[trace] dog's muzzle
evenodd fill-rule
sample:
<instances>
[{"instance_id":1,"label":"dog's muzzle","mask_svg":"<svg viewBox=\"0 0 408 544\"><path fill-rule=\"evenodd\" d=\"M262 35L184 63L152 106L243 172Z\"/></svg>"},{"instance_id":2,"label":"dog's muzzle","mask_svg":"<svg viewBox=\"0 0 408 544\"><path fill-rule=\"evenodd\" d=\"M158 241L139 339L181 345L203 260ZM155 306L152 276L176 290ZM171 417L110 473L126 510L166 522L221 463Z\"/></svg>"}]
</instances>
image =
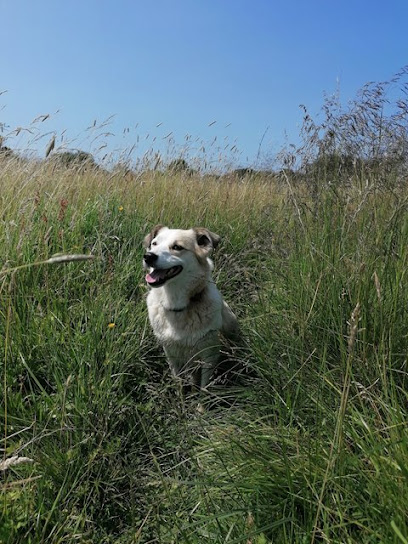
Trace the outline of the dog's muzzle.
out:
<instances>
[{"instance_id":1,"label":"dog's muzzle","mask_svg":"<svg viewBox=\"0 0 408 544\"><path fill-rule=\"evenodd\" d=\"M179 274L183 269L183 267L179 265L167 268L157 268L158 255L152 252L147 252L143 258L146 269L148 267L152 269L145 277L146 281L150 287L159 287L163 285L166 281L173 278Z\"/></svg>"}]
</instances>

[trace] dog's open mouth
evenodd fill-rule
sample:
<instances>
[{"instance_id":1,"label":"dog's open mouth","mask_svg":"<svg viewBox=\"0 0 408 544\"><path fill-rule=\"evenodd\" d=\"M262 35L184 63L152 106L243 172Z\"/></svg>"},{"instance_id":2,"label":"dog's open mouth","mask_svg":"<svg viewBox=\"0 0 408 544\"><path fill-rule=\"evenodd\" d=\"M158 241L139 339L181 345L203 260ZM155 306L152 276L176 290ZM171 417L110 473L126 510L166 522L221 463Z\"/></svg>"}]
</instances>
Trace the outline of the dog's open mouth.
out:
<instances>
[{"instance_id":1,"label":"dog's open mouth","mask_svg":"<svg viewBox=\"0 0 408 544\"><path fill-rule=\"evenodd\" d=\"M153 269L153 271L149 273L145 276L146 282L152 287L158 287L164 284L168 280L175 277L182 271L183 267L181 266L176 266L166 269Z\"/></svg>"}]
</instances>

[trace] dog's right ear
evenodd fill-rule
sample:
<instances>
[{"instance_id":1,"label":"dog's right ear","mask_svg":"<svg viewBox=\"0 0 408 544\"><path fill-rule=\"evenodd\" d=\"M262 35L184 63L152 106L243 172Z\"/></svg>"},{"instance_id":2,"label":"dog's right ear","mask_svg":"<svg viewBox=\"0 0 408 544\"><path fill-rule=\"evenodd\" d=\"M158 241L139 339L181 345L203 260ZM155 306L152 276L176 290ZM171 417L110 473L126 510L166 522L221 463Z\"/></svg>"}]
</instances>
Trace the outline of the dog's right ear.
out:
<instances>
[{"instance_id":1,"label":"dog's right ear","mask_svg":"<svg viewBox=\"0 0 408 544\"><path fill-rule=\"evenodd\" d=\"M164 225L160 224L159 224L155 226L148 235L144 238L143 245L145 248L149 248L153 239L157 236L158 232L163 228L164 228Z\"/></svg>"},{"instance_id":2,"label":"dog's right ear","mask_svg":"<svg viewBox=\"0 0 408 544\"><path fill-rule=\"evenodd\" d=\"M221 240L220 236L212 232L205 228L199 227L193 227L194 233L195 231L197 243L200 248L209 251L216 248Z\"/></svg>"}]
</instances>

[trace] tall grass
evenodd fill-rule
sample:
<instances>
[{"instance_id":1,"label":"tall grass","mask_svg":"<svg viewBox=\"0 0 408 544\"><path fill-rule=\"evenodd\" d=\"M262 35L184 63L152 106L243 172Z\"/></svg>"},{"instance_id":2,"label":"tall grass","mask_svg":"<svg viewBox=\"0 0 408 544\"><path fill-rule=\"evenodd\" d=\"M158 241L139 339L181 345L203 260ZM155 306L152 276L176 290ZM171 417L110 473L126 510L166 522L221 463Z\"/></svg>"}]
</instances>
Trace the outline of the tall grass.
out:
<instances>
[{"instance_id":1,"label":"tall grass","mask_svg":"<svg viewBox=\"0 0 408 544\"><path fill-rule=\"evenodd\" d=\"M281 175L251 174L241 179L182 172L106 170L23 160L10 156L1 158L0 323L2 441L0 541L6 543L74 542L123 543L284 543L407 542L408 466L407 399L408 308L408 196L400 162L390 173L390 162L361 156L344 178L345 154L307 155L297 151L303 165L295 172L285 167ZM235 384L213 385L201 400L207 408L203 414L196 411L196 398L185 396L172 379L147 322L140 244L146 231L157 222L184 227L202 224L221 234L224 241L214 256L216 281L240 320L246 344L234 355L250 370ZM93 255L91 261L52 257L56 255Z\"/></svg>"}]
</instances>

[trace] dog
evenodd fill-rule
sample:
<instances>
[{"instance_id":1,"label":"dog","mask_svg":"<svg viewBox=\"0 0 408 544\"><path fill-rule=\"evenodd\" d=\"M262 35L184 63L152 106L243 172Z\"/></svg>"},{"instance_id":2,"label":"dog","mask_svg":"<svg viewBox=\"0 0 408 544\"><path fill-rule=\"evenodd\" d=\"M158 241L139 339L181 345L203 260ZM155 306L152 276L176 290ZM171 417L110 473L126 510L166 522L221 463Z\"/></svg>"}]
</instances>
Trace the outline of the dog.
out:
<instances>
[{"instance_id":1,"label":"dog","mask_svg":"<svg viewBox=\"0 0 408 544\"><path fill-rule=\"evenodd\" d=\"M174 377L180 377L188 373L194 386L201 389L207 388L220 357L220 332L225 338L238 343L240 332L236 317L222 297L212 278L213 263L209 256L221 239L218 235L205 228L195 227L188 230L173 229L158 224L144 239L145 252L142 263L147 271L145 279L149 287L147 302L148 313L153 332L162 346Z\"/></svg>"}]
</instances>

